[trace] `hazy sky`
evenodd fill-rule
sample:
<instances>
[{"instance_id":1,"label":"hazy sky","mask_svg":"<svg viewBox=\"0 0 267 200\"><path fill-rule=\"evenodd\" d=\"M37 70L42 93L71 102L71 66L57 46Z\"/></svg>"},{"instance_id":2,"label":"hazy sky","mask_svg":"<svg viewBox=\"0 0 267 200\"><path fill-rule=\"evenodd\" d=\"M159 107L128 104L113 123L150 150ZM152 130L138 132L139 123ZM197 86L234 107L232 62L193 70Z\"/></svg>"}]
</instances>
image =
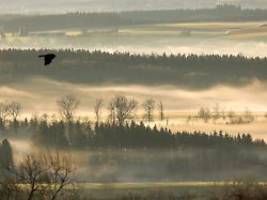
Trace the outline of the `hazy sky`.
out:
<instances>
[{"instance_id":1,"label":"hazy sky","mask_svg":"<svg viewBox=\"0 0 267 200\"><path fill-rule=\"evenodd\" d=\"M194 8L200 8L215 7L218 1L231 1L239 4L245 8L267 8L267 0L133 0L69 0L9 0L0 0L0 12L3 13L51 13L77 11L111 11L134 10L138 10L143 9L147 10L156 9L165 9Z\"/></svg>"}]
</instances>

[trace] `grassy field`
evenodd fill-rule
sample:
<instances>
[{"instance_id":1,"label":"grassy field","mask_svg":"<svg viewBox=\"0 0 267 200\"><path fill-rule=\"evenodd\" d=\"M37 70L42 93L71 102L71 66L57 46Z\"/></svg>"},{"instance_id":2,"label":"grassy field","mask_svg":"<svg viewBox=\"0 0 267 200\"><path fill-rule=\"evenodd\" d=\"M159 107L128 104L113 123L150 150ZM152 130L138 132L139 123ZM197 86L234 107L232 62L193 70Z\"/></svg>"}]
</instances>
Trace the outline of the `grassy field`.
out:
<instances>
[{"instance_id":1,"label":"grassy field","mask_svg":"<svg viewBox=\"0 0 267 200\"><path fill-rule=\"evenodd\" d=\"M232 39L264 39L267 35L267 22L246 22L242 23L236 22L205 22L201 23L184 23L162 24L156 24L144 25L132 26L120 27L116 30L107 30L103 29L97 30L85 30L69 29L49 31L38 32L34 32L29 36L52 37L64 37L64 36L72 38L77 37L87 37L89 38L94 37L95 34L101 36L102 35L109 36L112 40L112 37L117 36L127 36L136 35L151 36L155 35L158 36L171 35L177 37L185 36L198 37L209 37L213 36L220 37L224 37ZM13 39L17 37L6 32L6 41L15 41L11 39ZM21 40L25 39L25 37L22 37Z\"/></svg>"},{"instance_id":2,"label":"grassy field","mask_svg":"<svg viewBox=\"0 0 267 200\"><path fill-rule=\"evenodd\" d=\"M223 22L208 22L204 23L182 23L162 24L156 24L140 26L134 26L130 28L136 29L152 31L167 31L165 30L172 31L187 30L198 31L202 30L203 31L215 31L236 30L251 29L260 28L264 28L264 26L265 22L249 22L245 23Z\"/></svg>"},{"instance_id":3,"label":"grassy field","mask_svg":"<svg viewBox=\"0 0 267 200\"><path fill-rule=\"evenodd\" d=\"M232 39L260 39L260 38L264 39L267 35L267 29L266 22L252 22L238 23L230 22L232 23L226 22L211 22L207 23L190 23L158 24L141 26L125 28L120 29L119 33L144 34L166 34L172 35L183 36L184 31L190 31L190 36L195 36L209 37L211 36L224 37Z\"/></svg>"},{"instance_id":4,"label":"grassy field","mask_svg":"<svg viewBox=\"0 0 267 200\"><path fill-rule=\"evenodd\" d=\"M0 48L70 48L95 50L95 49L112 52L117 51L123 52L127 51L133 53L143 53L147 54L154 53L163 54L161 53L174 54L180 53L183 54L188 54L192 53L197 54L242 54L246 56L258 56L262 57L266 56L265 50L267 43L267 28L264 22L230 23L228 22L211 22L209 23L189 23L157 24L119 27L115 30L107 30L103 29L95 30L82 30L73 29L48 31L31 33L27 36L20 37L16 34L6 33L4 38L0 39Z\"/></svg>"},{"instance_id":5,"label":"grassy field","mask_svg":"<svg viewBox=\"0 0 267 200\"><path fill-rule=\"evenodd\" d=\"M120 189L124 190L133 189L154 189L159 188L157 189L177 188L175 189L184 188L217 188L234 185L236 183L232 182L206 182L196 181L193 181L189 182L156 182L126 183L79 183L76 185L80 188L93 190L94 189L100 190L104 188L104 189L108 188L111 189ZM262 185L266 185L266 183L264 182L259 182L258 184Z\"/></svg>"},{"instance_id":6,"label":"grassy field","mask_svg":"<svg viewBox=\"0 0 267 200\"><path fill-rule=\"evenodd\" d=\"M198 196L200 200L201 198L199 197L208 195L212 191L218 191L227 184L220 181L220 183L210 182L160 182L156 183L113 183L105 184L89 183L77 184L77 188L85 193L90 194L94 198L98 199L105 198L112 198L125 197L130 195L141 196L143 197L155 195L156 196L172 196L170 195L178 196L182 196L191 195Z\"/></svg>"},{"instance_id":7,"label":"grassy field","mask_svg":"<svg viewBox=\"0 0 267 200\"><path fill-rule=\"evenodd\" d=\"M166 182L164 183L122 183L100 184L89 184L91 183L77 185L80 194L93 199L169 199L200 200L215 199L216 196L222 197L221 195L233 190L245 193L245 191L253 189L253 185L257 187L264 187L267 185L264 183L252 183L224 182Z\"/></svg>"},{"instance_id":8,"label":"grassy field","mask_svg":"<svg viewBox=\"0 0 267 200\"><path fill-rule=\"evenodd\" d=\"M204 200L210 199L217 194L219 194L226 189L233 187L235 183L217 182L219 183L211 182L167 182L161 183L162 182L158 183L80 183L72 184L65 187L65 192L69 191L78 199L113 200L117 199L125 200L146 199L171 200L175 199L188 200ZM265 186L265 183L257 183L258 186ZM23 185L19 186L25 190L27 186Z\"/></svg>"}]
</instances>

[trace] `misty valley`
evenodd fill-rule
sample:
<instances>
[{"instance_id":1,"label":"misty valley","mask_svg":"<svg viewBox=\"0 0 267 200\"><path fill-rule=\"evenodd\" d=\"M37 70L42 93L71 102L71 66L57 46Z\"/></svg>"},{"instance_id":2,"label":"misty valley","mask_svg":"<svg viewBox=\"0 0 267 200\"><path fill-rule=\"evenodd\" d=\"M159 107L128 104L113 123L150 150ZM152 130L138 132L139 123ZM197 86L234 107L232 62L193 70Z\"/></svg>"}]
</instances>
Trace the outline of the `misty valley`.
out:
<instances>
[{"instance_id":1,"label":"misty valley","mask_svg":"<svg viewBox=\"0 0 267 200\"><path fill-rule=\"evenodd\" d=\"M139 0L136 4L117 1L76 1L69 0L59 8L60 0L52 8L49 3L27 2L22 9L21 4L10 1L0 5L0 57L0 200L85 200L89 199L102 200L166 200L260 200L267 199L267 92L267 59L266 55L267 39L267 20L266 3L258 0L253 3L244 0L238 1L220 1L216 3L205 0L196 3L171 0L152 2L148 1L142 8ZM44 65L43 55L53 55L53 60Z\"/></svg>"}]
</instances>

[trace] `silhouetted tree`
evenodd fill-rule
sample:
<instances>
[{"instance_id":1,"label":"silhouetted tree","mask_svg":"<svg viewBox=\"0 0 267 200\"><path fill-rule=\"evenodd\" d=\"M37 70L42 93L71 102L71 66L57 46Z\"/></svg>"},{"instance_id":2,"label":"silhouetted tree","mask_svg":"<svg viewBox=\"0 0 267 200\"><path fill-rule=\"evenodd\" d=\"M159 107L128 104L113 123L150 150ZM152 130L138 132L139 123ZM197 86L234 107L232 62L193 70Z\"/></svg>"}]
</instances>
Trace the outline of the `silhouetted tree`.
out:
<instances>
[{"instance_id":1,"label":"silhouetted tree","mask_svg":"<svg viewBox=\"0 0 267 200\"><path fill-rule=\"evenodd\" d=\"M68 122L72 121L74 116L74 114L76 110L80 103L78 99L71 95L67 95L58 100L57 102L59 109L59 111L64 120L66 120Z\"/></svg>"},{"instance_id":2,"label":"silhouetted tree","mask_svg":"<svg viewBox=\"0 0 267 200\"><path fill-rule=\"evenodd\" d=\"M24 184L28 186L23 189L27 191L27 200L35 199L35 197L45 199L54 200L58 199L60 194L71 181L70 177L74 170L69 157L64 156L58 153L54 154L44 154L41 153L37 154L31 154L26 156L22 161L14 172L16 176L16 184Z\"/></svg>"},{"instance_id":3,"label":"silhouetted tree","mask_svg":"<svg viewBox=\"0 0 267 200\"><path fill-rule=\"evenodd\" d=\"M1 118L3 122L5 122L7 117L9 114L9 107L8 103L4 102L6 103L1 102L0 105L0 118Z\"/></svg>"},{"instance_id":4,"label":"silhouetted tree","mask_svg":"<svg viewBox=\"0 0 267 200\"><path fill-rule=\"evenodd\" d=\"M244 117L244 121L247 123L250 123L254 121L255 119L255 118L252 113L247 107L246 109L243 116Z\"/></svg>"},{"instance_id":5,"label":"silhouetted tree","mask_svg":"<svg viewBox=\"0 0 267 200\"><path fill-rule=\"evenodd\" d=\"M0 147L0 166L2 170L12 170L14 168L13 153L12 148L8 140L6 139L5 138L2 142L1 146Z\"/></svg>"},{"instance_id":6,"label":"silhouetted tree","mask_svg":"<svg viewBox=\"0 0 267 200\"><path fill-rule=\"evenodd\" d=\"M155 103L156 103L154 99L148 99L143 103L143 107L145 111L144 120L145 118L148 122L152 122L154 119L153 113L155 109Z\"/></svg>"},{"instance_id":7,"label":"silhouetted tree","mask_svg":"<svg viewBox=\"0 0 267 200\"><path fill-rule=\"evenodd\" d=\"M203 119L203 120L206 124L209 120L211 116L211 114L209 108L205 108L204 107L200 108L200 109L198 113L198 117L201 119Z\"/></svg>"},{"instance_id":8,"label":"silhouetted tree","mask_svg":"<svg viewBox=\"0 0 267 200\"><path fill-rule=\"evenodd\" d=\"M19 125L19 121L17 119L21 112L22 107L20 103L13 101L9 103L7 103L4 105L3 106L4 108L2 109L6 110L6 116L3 118L7 118L8 115L12 120L10 124L9 124L12 129L12 130L16 135L17 133L17 132ZM3 124L5 121L4 119Z\"/></svg>"},{"instance_id":9,"label":"silhouetted tree","mask_svg":"<svg viewBox=\"0 0 267 200\"><path fill-rule=\"evenodd\" d=\"M21 111L22 107L20 103L14 101L9 104L8 105L8 111L13 120L13 121L17 121L17 119Z\"/></svg>"},{"instance_id":10,"label":"silhouetted tree","mask_svg":"<svg viewBox=\"0 0 267 200\"><path fill-rule=\"evenodd\" d=\"M96 99L96 100L94 108L95 115L96 119L96 123L99 123L100 119L101 115L100 117L101 113L101 110L103 106L103 101L104 103L103 99L100 98Z\"/></svg>"},{"instance_id":11,"label":"silhouetted tree","mask_svg":"<svg viewBox=\"0 0 267 200\"><path fill-rule=\"evenodd\" d=\"M213 108L212 113L212 117L215 124L217 120L220 119L221 115L220 110L220 106L217 102Z\"/></svg>"},{"instance_id":12,"label":"silhouetted tree","mask_svg":"<svg viewBox=\"0 0 267 200\"><path fill-rule=\"evenodd\" d=\"M231 124L233 122L235 117L236 117L236 113L234 111L230 110L227 114L228 119L229 118Z\"/></svg>"},{"instance_id":13,"label":"silhouetted tree","mask_svg":"<svg viewBox=\"0 0 267 200\"><path fill-rule=\"evenodd\" d=\"M108 121L110 124L114 124L116 120L115 106L114 101L110 101L112 102L109 102L108 107L108 113L109 111L108 117Z\"/></svg>"},{"instance_id":14,"label":"silhouetted tree","mask_svg":"<svg viewBox=\"0 0 267 200\"><path fill-rule=\"evenodd\" d=\"M159 101L158 106L159 113L159 117L160 121L163 121L165 118L164 110L164 106L162 101Z\"/></svg>"},{"instance_id":15,"label":"silhouetted tree","mask_svg":"<svg viewBox=\"0 0 267 200\"><path fill-rule=\"evenodd\" d=\"M119 124L119 125L123 125L125 121L125 120L133 118L135 109L136 109L138 104L136 100L132 99L128 99L127 97L123 96L117 96L112 99L112 102L115 107L116 118Z\"/></svg>"}]
</instances>

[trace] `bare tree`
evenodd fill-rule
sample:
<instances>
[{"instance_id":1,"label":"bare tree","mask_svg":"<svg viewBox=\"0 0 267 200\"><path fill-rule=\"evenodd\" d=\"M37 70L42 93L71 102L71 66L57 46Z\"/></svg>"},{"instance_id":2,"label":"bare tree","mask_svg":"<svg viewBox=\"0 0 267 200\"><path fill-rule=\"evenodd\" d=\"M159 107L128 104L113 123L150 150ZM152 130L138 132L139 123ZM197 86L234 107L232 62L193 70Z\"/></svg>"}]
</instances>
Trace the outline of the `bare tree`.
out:
<instances>
[{"instance_id":1,"label":"bare tree","mask_svg":"<svg viewBox=\"0 0 267 200\"><path fill-rule=\"evenodd\" d=\"M49 167L45 166L44 166L40 159L32 155L27 155L26 157L20 165L18 170L16 172L17 182L23 184L28 185L28 187L26 187L27 191L27 200L31 200L38 191L41 190L42 185L43 181L45 176L44 176Z\"/></svg>"},{"instance_id":2,"label":"bare tree","mask_svg":"<svg viewBox=\"0 0 267 200\"><path fill-rule=\"evenodd\" d=\"M46 173L47 180L46 183L45 188L44 188L47 194L45 195L51 200L56 200L67 185L71 184L71 174L73 173L74 169L71 163L69 156L67 156L57 153L53 154L49 154L43 157L45 161L46 166L48 166L48 170Z\"/></svg>"},{"instance_id":3,"label":"bare tree","mask_svg":"<svg viewBox=\"0 0 267 200\"><path fill-rule=\"evenodd\" d=\"M165 118L164 110L164 106L162 101L159 101L158 106L159 111L159 115L160 121L163 121Z\"/></svg>"},{"instance_id":4,"label":"bare tree","mask_svg":"<svg viewBox=\"0 0 267 200\"><path fill-rule=\"evenodd\" d=\"M126 120L128 119L132 119L134 116L134 112L137 107L138 104L136 100L132 99L128 99L127 97L123 96L117 96L112 99L111 104L114 105L116 116L117 122L118 120L119 125L123 125Z\"/></svg>"},{"instance_id":5,"label":"bare tree","mask_svg":"<svg viewBox=\"0 0 267 200\"><path fill-rule=\"evenodd\" d=\"M148 99L143 103L143 107L145 111L144 120L145 118L148 122L152 122L153 120L153 113L155 109L155 100L153 99Z\"/></svg>"},{"instance_id":6,"label":"bare tree","mask_svg":"<svg viewBox=\"0 0 267 200\"><path fill-rule=\"evenodd\" d=\"M1 102L0 105L0 117L2 121L6 121L7 116L8 118L9 112L9 105L6 103Z\"/></svg>"},{"instance_id":7,"label":"bare tree","mask_svg":"<svg viewBox=\"0 0 267 200\"><path fill-rule=\"evenodd\" d=\"M110 103L109 101L108 107L109 113L108 117L108 121L112 124L114 124L116 120L115 106L113 101L111 101Z\"/></svg>"},{"instance_id":8,"label":"bare tree","mask_svg":"<svg viewBox=\"0 0 267 200\"><path fill-rule=\"evenodd\" d=\"M26 192L26 199L29 200L35 199L35 197L40 198L52 200L56 200L67 185L71 184L71 175L74 169L69 158L61 154L55 153L57 154L35 154L27 155L24 160L20 163L19 168L11 172L15 174L15 178L12 179L12 182L8 181L8 185L4 184L13 190L17 189L15 186L19 184L23 184L28 187L22 188L23 192Z\"/></svg>"},{"instance_id":9,"label":"bare tree","mask_svg":"<svg viewBox=\"0 0 267 200\"><path fill-rule=\"evenodd\" d=\"M219 118L220 120L221 115L220 106L217 102L213 108L212 113L213 122L216 123Z\"/></svg>"},{"instance_id":10,"label":"bare tree","mask_svg":"<svg viewBox=\"0 0 267 200\"><path fill-rule=\"evenodd\" d=\"M190 115L188 115L186 119L186 123L189 124L192 120L192 116Z\"/></svg>"},{"instance_id":11,"label":"bare tree","mask_svg":"<svg viewBox=\"0 0 267 200\"><path fill-rule=\"evenodd\" d=\"M96 123L98 124L100 120L101 114L101 108L102 110L104 100L100 98L96 99L96 100L94 108L96 119Z\"/></svg>"},{"instance_id":12,"label":"bare tree","mask_svg":"<svg viewBox=\"0 0 267 200\"><path fill-rule=\"evenodd\" d=\"M17 121L17 119L21 111L22 107L20 103L14 101L9 104L8 105L8 112L11 117L12 117L13 121Z\"/></svg>"},{"instance_id":13,"label":"bare tree","mask_svg":"<svg viewBox=\"0 0 267 200\"><path fill-rule=\"evenodd\" d=\"M229 121L232 125L234 123L235 119L236 117L237 119L237 116L235 112L231 110L227 113L227 117L229 118Z\"/></svg>"},{"instance_id":14,"label":"bare tree","mask_svg":"<svg viewBox=\"0 0 267 200\"><path fill-rule=\"evenodd\" d=\"M67 95L58 100L57 102L59 109L59 111L62 117L68 122L72 121L74 117L74 114L76 110L80 103L80 101L78 99L71 95Z\"/></svg>"},{"instance_id":15,"label":"bare tree","mask_svg":"<svg viewBox=\"0 0 267 200\"><path fill-rule=\"evenodd\" d=\"M246 108L243 116L244 120L246 123L250 123L254 121L255 119L255 117L251 111L247 108Z\"/></svg>"},{"instance_id":16,"label":"bare tree","mask_svg":"<svg viewBox=\"0 0 267 200\"><path fill-rule=\"evenodd\" d=\"M226 118L226 113L224 108L222 108L221 111L221 116L224 121Z\"/></svg>"},{"instance_id":17,"label":"bare tree","mask_svg":"<svg viewBox=\"0 0 267 200\"><path fill-rule=\"evenodd\" d=\"M201 120L202 118L204 122L207 123L209 120L211 116L210 109L208 108L201 107L198 113L198 116Z\"/></svg>"}]
</instances>

